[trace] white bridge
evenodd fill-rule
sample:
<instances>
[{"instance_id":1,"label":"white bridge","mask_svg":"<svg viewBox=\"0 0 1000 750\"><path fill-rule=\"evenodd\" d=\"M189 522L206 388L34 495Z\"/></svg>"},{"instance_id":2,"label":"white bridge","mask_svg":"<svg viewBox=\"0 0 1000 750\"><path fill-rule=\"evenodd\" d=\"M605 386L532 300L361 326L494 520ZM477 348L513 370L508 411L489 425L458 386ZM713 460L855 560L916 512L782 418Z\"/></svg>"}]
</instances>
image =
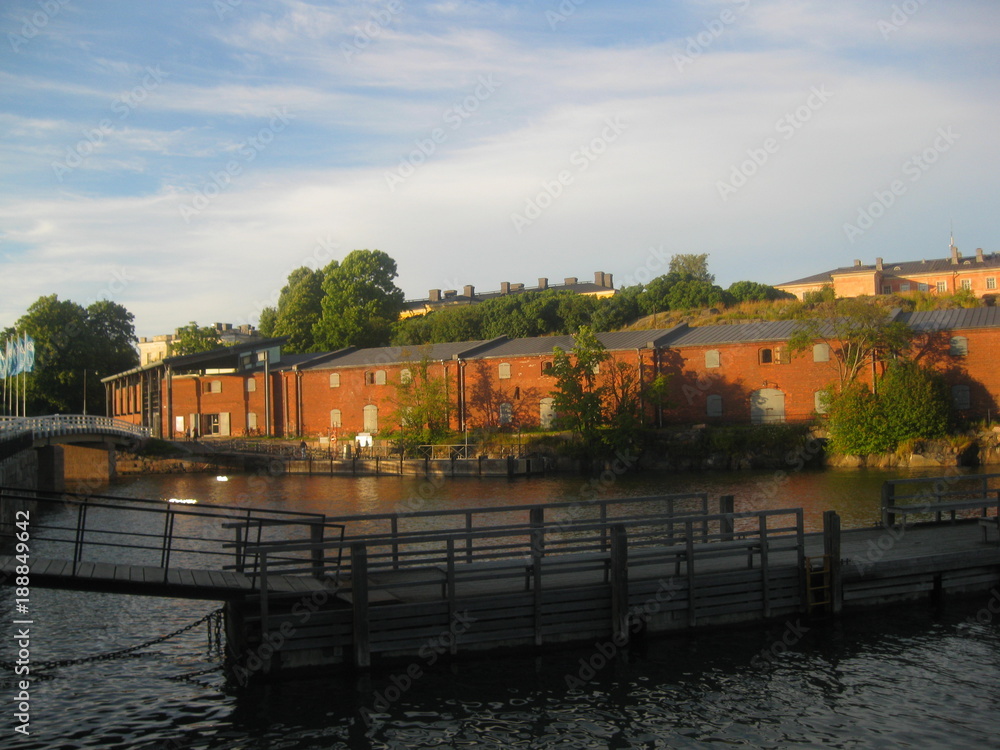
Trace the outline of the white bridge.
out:
<instances>
[{"instance_id":1,"label":"white bridge","mask_svg":"<svg viewBox=\"0 0 1000 750\"><path fill-rule=\"evenodd\" d=\"M121 420L102 416L86 415L51 415L38 417L0 417L0 442L30 436L35 445L41 441L52 442L68 442L88 437L109 438L115 441L143 441L151 436L151 429Z\"/></svg>"}]
</instances>

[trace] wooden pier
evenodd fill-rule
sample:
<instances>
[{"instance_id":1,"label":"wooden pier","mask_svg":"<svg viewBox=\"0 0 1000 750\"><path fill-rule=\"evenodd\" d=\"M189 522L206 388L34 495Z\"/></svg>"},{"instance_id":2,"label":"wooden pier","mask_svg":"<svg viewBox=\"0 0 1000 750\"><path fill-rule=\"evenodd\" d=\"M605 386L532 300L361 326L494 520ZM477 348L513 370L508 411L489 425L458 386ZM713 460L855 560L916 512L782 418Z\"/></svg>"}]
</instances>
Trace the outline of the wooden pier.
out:
<instances>
[{"instance_id":1,"label":"wooden pier","mask_svg":"<svg viewBox=\"0 0 1000 750\"><path fill-rule=\"evenodd\" d=\"M883 494L898 517L904 513L918 522L841 531L836 513L825 513L823 532L806 533L801 508L736 512L734 498L697 494L423 512L332 517L213 506L177 506L159 502L1 491L0 503L18 502L32 509L31 585L137 594L225 600L228 649L232 668L240 679L304 668L366 667L395 658L432 662L446 655L511 647L534 648L569 642L611 641L621 648L638 636L708 626L837 613L847 609L989 589L1000 584L996 477L979 478L971 489L954 480L932 498L896 485ZM13 585L17 558L0 556L0 576Z\"/></svg>"}]
</instances>

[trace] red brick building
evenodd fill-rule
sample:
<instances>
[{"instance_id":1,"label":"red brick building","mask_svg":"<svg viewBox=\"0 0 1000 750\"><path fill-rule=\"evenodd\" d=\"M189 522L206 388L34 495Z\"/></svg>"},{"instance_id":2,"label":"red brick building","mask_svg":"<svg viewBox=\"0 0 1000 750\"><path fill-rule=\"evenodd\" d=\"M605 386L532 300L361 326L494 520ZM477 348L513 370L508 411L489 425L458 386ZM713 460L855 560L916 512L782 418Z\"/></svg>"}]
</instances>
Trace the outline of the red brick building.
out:
<instances>
[{"instance_id":1,"label":"red brick building","mask_svg":"<svg viewBox=\"0 0 1000 750\"><path fill-rule=\"evenodd\" d=\"M168 438L198 435L346 436L391 431L397 422L396 387L425 362L430 375L444 380L449 422L453 429L549 426L553 417L551 368L555 346L568 351L574 343L569 336L448 343L419 347L352 348L323 354L283 355L280 338L181 357L170 357L106 379L109 415L153 427L154 433ZM759 423L809 420L822 408L817 394L837 379L836 363L828 345L819 341L809 350L792 355L787 344L797 326L793 320L597 334L615 361L628 363L645 385L661 374L670 376L667 407L644 403L647 423ZM967 418L985 418L995 414L1000 393L1000 373L994 364L1000 356L1000 312L996 307L894 315L913 329L917 357L946 374L956 410Z\"/></svg>"}]
</instances>

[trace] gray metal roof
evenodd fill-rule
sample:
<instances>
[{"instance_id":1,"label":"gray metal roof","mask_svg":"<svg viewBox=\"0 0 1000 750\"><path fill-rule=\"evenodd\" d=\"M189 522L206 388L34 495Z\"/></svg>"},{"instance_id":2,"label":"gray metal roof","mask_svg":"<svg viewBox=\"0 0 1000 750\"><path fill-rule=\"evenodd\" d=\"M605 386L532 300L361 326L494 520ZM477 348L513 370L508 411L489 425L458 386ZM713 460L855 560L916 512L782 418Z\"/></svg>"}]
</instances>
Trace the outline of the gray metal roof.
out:
<instances>
[{"instance_id":1,"label":"gray metal roof","mask_svg":"<svg viewBox=\"0 0 1000 750\"><path fill-rule=\"evenodd\" d=\"M788 340L800 326L801 322L789 320L790 321L766 321L726 325L711 325L695 327L689 327L669 339L670 348L744 342L783 341Z\"/></svg>"},{"instance_id":2,"label":"gray metal roof","mask_svg":"<svg viewBox=\"0 0 1000 750\"><path fill-rule=\"evenodd\" d=\"M485 341L472 341L468 342L455 342L427 345L398 346L363 349L350 349L332 353L329 357L316 358L314 364L307 364L301 369L327 369L343 367L371 366L415 362L425 358L434 361L448 360L474 352L491 342Z\"/></svg>"},{"instance_id":3,"label":"gray metal roof","mask_svg":"<svg viewBox=\"0 0 1000 750\"><path fill-rule=\"evenodd\" d=\"M568 352L574 345L574 337L569 335L521 338L504 341L474 354L478 358L501 358L550 354L556 346ZM656 346L665 346L677 328L665 329L596 333L597 340L607 349L614 351L628 350Z\"/></svg>"},{"instance_id":4,"label":"gray metal roof","mask_svg":"<svg viewBox=\"0 0 1000 750\"><path fill-rule=\"evenodd\" d=\"M882 272L884 279L896 276L912 276L932 273L953 272L957 273L986 268L1000 268L1000 254L990 253L980 261L974 256L961 258L956 265L951 258L892 262L883 262ZM834 275L844 275L856 273L871 273L877 270L876 264L842 267L776 285L778 287L802 284L823 283L832 283Z\"/></svg>"},{"instance_id":5,"label":"gray metal roof","mask_svg":"<svg viewBox=\"0 0 1000 750\"><path fill-rule=\"evenodd\" d=\"M900 321L906 323L916 331L928 331L996 327L1000 327L1000 308L994 307L979 307L981 308L941 310L908 313L898 316Z\"/></svg>"}]
</instances>

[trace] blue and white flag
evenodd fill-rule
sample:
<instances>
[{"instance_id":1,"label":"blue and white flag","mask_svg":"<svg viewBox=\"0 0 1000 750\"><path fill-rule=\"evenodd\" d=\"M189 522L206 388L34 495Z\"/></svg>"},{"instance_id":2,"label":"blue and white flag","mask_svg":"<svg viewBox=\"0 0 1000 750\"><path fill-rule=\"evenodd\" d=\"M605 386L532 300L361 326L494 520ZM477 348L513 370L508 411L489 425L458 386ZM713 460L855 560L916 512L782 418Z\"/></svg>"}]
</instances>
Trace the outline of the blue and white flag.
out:
<instances>
[{"instance_id":1,"label":"blue and white flag","mask_svg":"<svg viewBox=\"0 0 1000 750\"><path fill-rule=\"evenodd\" d=\"M33 372L35 359L35 341L32 337L25 334L23 342L22 355L23 362L22 367L23 372L29 373Z\"/></svg>"}]
</instances>

